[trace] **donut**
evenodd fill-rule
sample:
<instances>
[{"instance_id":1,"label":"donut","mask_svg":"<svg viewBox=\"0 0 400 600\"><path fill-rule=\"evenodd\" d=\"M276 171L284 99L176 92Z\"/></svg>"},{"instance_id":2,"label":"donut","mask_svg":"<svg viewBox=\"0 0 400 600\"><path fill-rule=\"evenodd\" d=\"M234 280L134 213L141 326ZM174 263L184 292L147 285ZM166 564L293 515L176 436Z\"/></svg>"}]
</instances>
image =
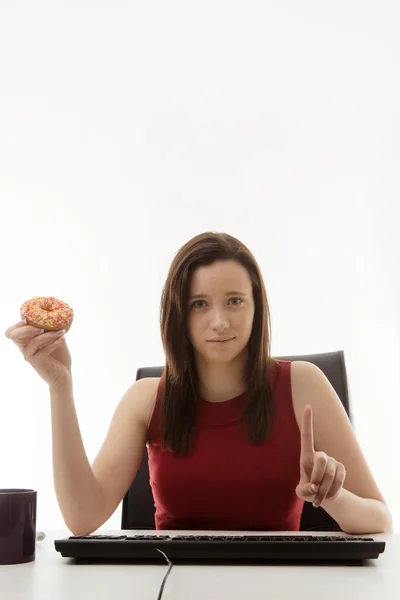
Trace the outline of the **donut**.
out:
<instances>
[{"instance_id":1,"label":"donut","mask_svg":"<svg viewBox=\"0 0 400 600\"><path fill-rule=\"evenodd\" d=\"M20 310L21 318L26 320L27 324L36 327L44 329L46 331L56 331L65 329L67 331L70 329L74 316L72 308L64 302L54 297L42 297L38 296L26 301L22 304Z\"/></svg>"}]
</instances>

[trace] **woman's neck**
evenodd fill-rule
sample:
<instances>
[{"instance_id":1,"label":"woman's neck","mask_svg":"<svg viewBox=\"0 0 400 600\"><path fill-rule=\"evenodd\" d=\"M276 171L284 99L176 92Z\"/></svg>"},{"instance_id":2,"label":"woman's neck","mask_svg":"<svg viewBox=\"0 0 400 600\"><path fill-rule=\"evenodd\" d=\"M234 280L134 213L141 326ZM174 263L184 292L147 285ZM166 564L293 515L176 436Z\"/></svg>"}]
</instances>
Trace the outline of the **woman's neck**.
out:
<instances>
[{"instance_id":1,"label":"woman's neck","mask_svg":"<svg viewBox=\"0 0 400 600\"><path fill-rule=\"evenodd\" d=\"M197 365L197 369L199 381L199 388L198 393L201 398L210 402L222 402L237 397L245 391L246 387L246 383L244 377L244 369L242 365L236 365L231 363L223 364L217 364L211 365Z\"/></svg>"}]
</instances>

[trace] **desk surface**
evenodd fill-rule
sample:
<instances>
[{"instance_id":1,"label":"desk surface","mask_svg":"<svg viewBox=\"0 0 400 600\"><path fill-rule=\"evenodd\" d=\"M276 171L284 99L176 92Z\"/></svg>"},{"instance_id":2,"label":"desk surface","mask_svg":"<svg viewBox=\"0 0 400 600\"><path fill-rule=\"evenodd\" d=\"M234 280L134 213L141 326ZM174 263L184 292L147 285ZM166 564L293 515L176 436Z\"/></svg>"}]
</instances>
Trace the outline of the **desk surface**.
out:
<instances>
[{"instance_id":1,"label":"desk surface","mask_svg":"<svg viewBox=\"0 0 400 600\"><path fill-rule=\"evenodd\" d=\"M165 584L162 600L224 600L286 600L296 595L296 600L342 600L346 598L357 600L392 600L400 595L400 533L364 536L386 541L386 551L376 560L367 561L364 566L300 566L292 565L232 566L174 565ZM72 534L67 530L46 531L46 539L36 544L36 561L19 565L0 565L0 587L2 600L85 600L92 597L98 600L157 600L162 580L168 568L167 563L151 565L75 564L72 559L62 557L54 548L54 540L68 537ZM132 534L132 530L127 531L99 529L96 534ZM162 531L166 534L189 533L174 531ZM148 531L135 530L135 533L152 533ZM217 532L222 533L245 533L241 532Z\"/></svg>"}]
</instances>

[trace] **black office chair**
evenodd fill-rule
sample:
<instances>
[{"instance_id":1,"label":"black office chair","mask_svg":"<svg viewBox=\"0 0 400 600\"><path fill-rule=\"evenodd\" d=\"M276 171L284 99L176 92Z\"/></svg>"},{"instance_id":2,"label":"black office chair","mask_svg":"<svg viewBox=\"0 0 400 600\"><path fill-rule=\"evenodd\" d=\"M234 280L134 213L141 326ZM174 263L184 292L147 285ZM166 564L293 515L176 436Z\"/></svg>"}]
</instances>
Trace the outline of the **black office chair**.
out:
<instances>
[{"instance_id":1,"label":"black office chair","mask_svg":"<svg viewBox=\"0 0 400 600\"><path fill-rule=\"evenodd\" d=\"M135 477L123 500L122 508L121 529L155 529L155 522L154 518L155 510L151 487L149 481L148 457L146 448L142 462ZM307 361L315 364L322 370L334 388L340 399L352 424L353 420L351 413L345 362L343 351L321 353L305 355L273 357L279 360L300 361ZM340 527L334 519L321 507L316 508L309 502L305 502L303 509L300 526L300 530L340 531ZM163 366L138 368L136 380L146 377L161 377Z\"/></svg>"}]
</instances>

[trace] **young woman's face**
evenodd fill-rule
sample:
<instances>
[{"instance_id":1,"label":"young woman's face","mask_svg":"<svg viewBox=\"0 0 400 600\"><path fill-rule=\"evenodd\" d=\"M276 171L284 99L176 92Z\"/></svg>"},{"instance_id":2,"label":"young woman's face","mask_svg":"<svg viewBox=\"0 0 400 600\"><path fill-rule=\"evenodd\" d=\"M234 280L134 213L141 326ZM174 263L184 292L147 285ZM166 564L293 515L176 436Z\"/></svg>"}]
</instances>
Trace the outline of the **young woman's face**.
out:
<instances>
[{"instance_id":1,"label":"young woman's face","mask_svg":"<svg viewBox=\"0 0 400 600\"><path fill-rule=\"evenodd\" d=\"M247 271L241 264L233 260L227 261L216 261L211 265L197 268L193 275L189 291L188 306L188 336L196 352L203 356L206 360L227 362L235 358L246 348L251 334L254 314L254 303L251 280ZM217 339L230 341L222 342Z\"/></svg>"}]
</instances>

